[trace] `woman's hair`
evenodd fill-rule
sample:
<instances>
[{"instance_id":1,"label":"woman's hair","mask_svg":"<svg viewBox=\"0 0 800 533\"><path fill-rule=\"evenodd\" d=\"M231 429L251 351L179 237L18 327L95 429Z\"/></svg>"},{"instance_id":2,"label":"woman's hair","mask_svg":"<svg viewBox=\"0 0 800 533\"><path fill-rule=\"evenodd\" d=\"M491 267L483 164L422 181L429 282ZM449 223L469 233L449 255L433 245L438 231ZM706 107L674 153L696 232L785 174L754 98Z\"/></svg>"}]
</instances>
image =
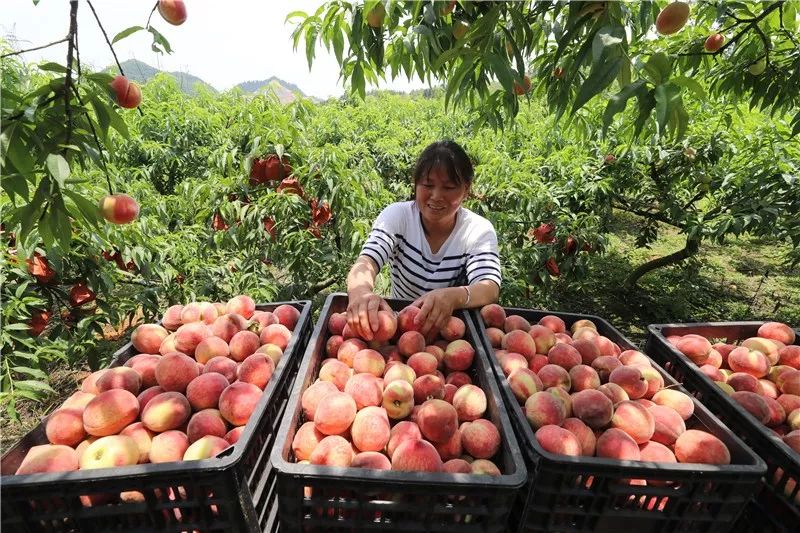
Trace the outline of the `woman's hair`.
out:
<instances>
[{"instance_id":1,"label":"woman's hair","mask_svg":"<svg viewBox=\"0 0 800 533\"><path fill-rule=\"evenodd\" d=\"M429 174L432 169L437 168L444 169L451 180L456 184L470 186L474 176L473 166L467 154L459 144L451 140L444 140L435 142L427 146L418 157L413 173L413 178L415 186Z\"/></svg>"}]
</instances>

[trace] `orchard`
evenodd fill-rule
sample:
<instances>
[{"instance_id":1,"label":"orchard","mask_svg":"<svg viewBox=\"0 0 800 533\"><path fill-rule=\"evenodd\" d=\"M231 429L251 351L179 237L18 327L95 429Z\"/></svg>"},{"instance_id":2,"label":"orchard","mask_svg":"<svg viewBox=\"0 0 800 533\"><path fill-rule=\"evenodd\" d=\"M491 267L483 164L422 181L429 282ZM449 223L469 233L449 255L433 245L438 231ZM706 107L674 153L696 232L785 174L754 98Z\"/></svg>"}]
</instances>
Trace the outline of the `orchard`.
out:
<instances>
[{"instance_id":1,"label":"orchard","mask_svg":"<svg viewBox=\"0 0 800 533\"><path fill-rule=\"evenodd\" d=\"M167 73L136 82L116 56L120 41L145 34L155 53L180 55L160 30L191 31L193 2L177 0L124 4L129 27L106 26L101 3L70 0L63 7L65 38L30 48L2 40L0 285L2 306L0 389L5 451L47 416L46 441L18 469L20 474L209 459L237 442L291 339L307 343L291 305L272 312L256 310L257 303L310 301L314 316L330 293L346 291L346 277L383 206L412 198L411 176L418 153L433 140L454 139L466 148L476 176L464 206L490 220L497 231L503 278L499 304L473 311L500 389L510 392L504 408L525 420L540 448L555 455L637 461L734 465L743 457L694 415L691 391L674 391L651 365L653 354L620 346L589 320L565 324L555 311L602 316L640 344L652 323L761 321L764 329L740 339L691 334L669 337L665 343L797 454L799 355L794 332L800 323L800 5L791 1L759 2L640 0L629 2L321 1L315 11L293 11L285 18L297 59L316 69L323 51L334 58L345 94L322 101L299 97L286 105L274 93L214 92L199 86L189 95ZM455 315L438 336L423 337L413 323L414 305L395 313L382 311L381 328L370 342L347 330L345 315L335 312L321 328L324 352L305 389L295 389L300 412L287 448L294 464L510 477L505 431L486 401L493 392L474 379L482 344ZM109 48L115 64L98 71L81 62L80 46ZM88 12L103 38L78 40L78 13ZM421 79L429 88L403 93L380 89L387 81ZM30 51L62 45L65 61L30 62ZM504 310L513 308L554 311L538 324ZM131 342L133 358L109 369L115 351ZM383 271L375 290L386 295L392 278ZM112 500L81 498L87 507Z\"/></svg>"}]
</instances>

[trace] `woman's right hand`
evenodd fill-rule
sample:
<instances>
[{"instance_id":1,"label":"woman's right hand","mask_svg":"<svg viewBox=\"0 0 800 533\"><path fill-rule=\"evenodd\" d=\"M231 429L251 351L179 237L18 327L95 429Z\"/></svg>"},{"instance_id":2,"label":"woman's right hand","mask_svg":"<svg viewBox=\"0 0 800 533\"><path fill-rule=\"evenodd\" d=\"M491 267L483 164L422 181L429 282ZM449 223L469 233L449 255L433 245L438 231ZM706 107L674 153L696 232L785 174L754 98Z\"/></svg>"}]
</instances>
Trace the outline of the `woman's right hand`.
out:
<instances>
[{"instance_id":1,"label":"woman's right hand","mask_svg":"<svg viewBox=\"0 0 800 533\"><path fill-rule=\"evenodd\" d=\"M374 333L379 328L378 313L379 310L385 310L391 312L391 308L383 298L371 291L367 290L353 291L348 294L347 321L350 328L355 334L367 341L372 340Z\"/></svg>"}]
</instances>

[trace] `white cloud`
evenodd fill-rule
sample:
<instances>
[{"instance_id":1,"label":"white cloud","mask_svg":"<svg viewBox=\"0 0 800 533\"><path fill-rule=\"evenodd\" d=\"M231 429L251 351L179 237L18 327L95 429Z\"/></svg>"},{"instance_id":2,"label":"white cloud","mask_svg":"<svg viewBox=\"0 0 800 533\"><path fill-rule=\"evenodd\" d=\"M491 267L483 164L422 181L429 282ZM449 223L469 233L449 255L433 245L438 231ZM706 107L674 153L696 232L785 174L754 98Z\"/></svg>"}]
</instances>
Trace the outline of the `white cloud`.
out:
<instances>
[{"instance_id":1,"label":"white cloud","mask_svg":"<svg viewBox=\"0 0 800 533\"><path fill-rule=\"evenodd\" d=\"M291 35L294 25L285 21L287 14L297 10L312 13L322 4L321 0L275 0L269 1L247 0L187 0L188 19L183 25L176 27L165 22L157 13L153 14L152 25L166 37L173 49L172 55L159 55L150 50L150 34L141 31L114 45L119 60L137 59L165 71L184 71L199 77L218 89L225 90L243 81L264 79L274 76L295 84L307 94L322 98L341 95L343 91L336 59L319 45L310 73L302 40L297 52L293 52ZM0 23L0 33L6 40L16 40L15 48L28 48L52 42L66 35L69 24L69 0L41 0L37 7L32 0L3 0L3 17ZM150 0L93 0L93 4L110 38L125 28L136 25L144 26L154 2ZM78 15L79 41L81 61L97 69L113 64L113 58L86 1L80 0ZM29 62L46 60L64 63L66 59L66 43L48 49L27 53L22 57ZM408 82L404 77L382 84L381 88L407 90L427 86L418 80Z\"/></svg>"}]
</instances>

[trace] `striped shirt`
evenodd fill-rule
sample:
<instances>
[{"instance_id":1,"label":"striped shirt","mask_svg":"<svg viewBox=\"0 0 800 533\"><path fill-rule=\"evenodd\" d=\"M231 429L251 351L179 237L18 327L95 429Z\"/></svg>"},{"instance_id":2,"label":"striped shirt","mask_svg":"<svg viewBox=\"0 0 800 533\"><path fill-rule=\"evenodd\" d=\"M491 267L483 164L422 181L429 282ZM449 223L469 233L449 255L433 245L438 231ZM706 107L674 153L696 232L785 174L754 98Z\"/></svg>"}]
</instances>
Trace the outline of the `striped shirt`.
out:
<instances>
[{"instance_id":1,"label":"striped shirt","mask_svg":"<svg viewBox=\"0 0 800 533\"><path fill-rule=\"evenodd\" d=\"M386 207L377 218L360 254L374 260L379 269L389 262L392 284L392 297L413 300L434 289L471 284L483 280L490 280L501 286L501 274L496 233L492 225L488 220L462 206L457 213L456 226L436 254L432 253L421 223L420 214L415 201L393 203Z\"/></svg>"}]
</instances>

